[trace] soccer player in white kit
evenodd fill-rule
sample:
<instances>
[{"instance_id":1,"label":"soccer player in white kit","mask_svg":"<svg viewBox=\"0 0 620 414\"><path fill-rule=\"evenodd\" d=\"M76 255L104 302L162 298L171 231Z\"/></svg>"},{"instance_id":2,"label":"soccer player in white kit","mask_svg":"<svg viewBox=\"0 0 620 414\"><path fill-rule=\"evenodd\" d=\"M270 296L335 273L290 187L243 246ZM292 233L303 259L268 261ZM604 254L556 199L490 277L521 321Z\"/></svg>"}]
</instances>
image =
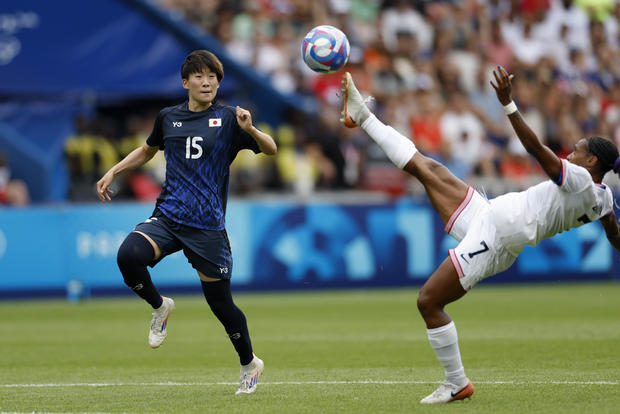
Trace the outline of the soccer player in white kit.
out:
<instances>
[{"instance_id":1,"label":"soccer player in white kit","mask_svg":"<svg viewBox=\"0 0 620 414\"><path fill-rule=\"evenodd\" d=\"M379 120L369 110L347 71L343 78L343 123L348 127L360 126L379 145L394 164L419 179L424 186L431 203L445 224L445 231L459 241L458 245L440 265L421 288L417 302L418 308L426 324L429 342L445 372L445 379L435 391L420 401L425 404L445 403L471 397L475 389L465 374L460 355L455 324L444 309L446 305L460 298L479 281L508 269L526 244L535 246L542 240L561 232L598 219L602 224L608 239L615 249L620 251L620 231L613 208L612 191L601 182L607 171L620 172L620 158L615 144L605 138L595 137L580 140L566 159L561 159L542 143L524 121L511 98L511 76L502 67L494 71L495 82L491 82L515 132L527 151L536 159L550 179L521 192L505 194L489 201L456 177L445 166L419 153L413 142Z\"/></svg>"}]
</instances>

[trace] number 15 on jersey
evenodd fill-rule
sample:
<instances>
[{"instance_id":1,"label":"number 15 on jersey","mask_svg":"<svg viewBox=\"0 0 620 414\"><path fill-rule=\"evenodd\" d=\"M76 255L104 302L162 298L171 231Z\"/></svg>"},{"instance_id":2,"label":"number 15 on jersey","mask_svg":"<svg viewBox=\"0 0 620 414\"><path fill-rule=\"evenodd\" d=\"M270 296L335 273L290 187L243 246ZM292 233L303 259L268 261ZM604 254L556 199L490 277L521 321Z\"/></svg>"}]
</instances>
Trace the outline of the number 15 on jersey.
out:
<instances>
[{"instance_id":1,"label":"number 15 on jersey","mask_svg":"<svg viewBox=\"0 0 620 414\"><path fill-rule=\"evenodd\" d=\"M185 159L197 159L201 157L203 150L199 143L203 141L202 137L197 136L195 137L187 137L186 142L186 154ZM194 154L193 150L197 150Z\"/></svg>"}]
</instances>

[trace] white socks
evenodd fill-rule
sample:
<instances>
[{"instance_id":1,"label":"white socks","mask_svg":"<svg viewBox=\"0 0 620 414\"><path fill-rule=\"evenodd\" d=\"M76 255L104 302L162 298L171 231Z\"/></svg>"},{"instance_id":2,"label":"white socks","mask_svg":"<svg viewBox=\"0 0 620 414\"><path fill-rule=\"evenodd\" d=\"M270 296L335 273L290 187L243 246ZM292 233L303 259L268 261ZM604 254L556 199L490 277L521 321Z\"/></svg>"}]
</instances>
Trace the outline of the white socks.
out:
<instances>
[{"instance_id":1,"label":"white socks","mask_svg":"<svg viewBox=\"0 0 620 414\"><path fill-rule=\"evenodd\" d=\"M444 369L446 377L446 381L458 386L463 386L467 385L468 380L465 374L460 355L458 344L458 337L455 325L452 320L450 323L439 328L427 329L428 338L431 346L434 350L440 363Z\"/></svg>"},{"instance_id":2,"label":"white socks","mask_svg":"<svg viewBox=\"0 0 620 414\"><path fill-rule=\"evenodd\" d=\"M406 138L393 128L384 124L371 113L365 121L361 124L361 128L365 130L370 137L381 147L388 157L399 169L403 169L415 154L418 150L410 139Z\"/></svg>"}]
</instances>

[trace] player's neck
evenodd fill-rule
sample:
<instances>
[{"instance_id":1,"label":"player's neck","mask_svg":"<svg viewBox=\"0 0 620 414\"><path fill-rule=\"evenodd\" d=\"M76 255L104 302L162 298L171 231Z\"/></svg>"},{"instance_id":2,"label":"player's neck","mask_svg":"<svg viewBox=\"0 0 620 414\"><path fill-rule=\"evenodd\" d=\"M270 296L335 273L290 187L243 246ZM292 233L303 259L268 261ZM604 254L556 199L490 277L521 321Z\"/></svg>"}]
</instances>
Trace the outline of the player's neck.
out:
<instances>
[{"instance_id":1,"label":"player's neck","mask_svg":"<svg viewBox=\"0 0 620 414\"><path fill-rule=\"evenodd\" d=\"M199 102L191 99L189 99L188 102L188 107L189 111L196 112L200 112L208 109L212 106L212 102L202 103Z\"/></svg>"},{"instance_id":2,"label":"player's neck","mask_svg":"<svg viewBox=\"0 0 620 414\"><path fill-rule=\"evenodd\" d=\"M594 174L591 172L590 171L592 179L595 183L600 184L602 183L602 177L598 174Z\"/></svg>"},{"instance_id":3,"label":"player's neck","mask_svg":"<svg viewBox=\"0 0 620 414\"><path fill-rule=\"evenodd\" d=\"M596 171L591 170L593 169L587 168L586 168L590 174L592 178L595 183L600 184L602 183L603 176L599 173Z\"/></svg>"}]
</instances>

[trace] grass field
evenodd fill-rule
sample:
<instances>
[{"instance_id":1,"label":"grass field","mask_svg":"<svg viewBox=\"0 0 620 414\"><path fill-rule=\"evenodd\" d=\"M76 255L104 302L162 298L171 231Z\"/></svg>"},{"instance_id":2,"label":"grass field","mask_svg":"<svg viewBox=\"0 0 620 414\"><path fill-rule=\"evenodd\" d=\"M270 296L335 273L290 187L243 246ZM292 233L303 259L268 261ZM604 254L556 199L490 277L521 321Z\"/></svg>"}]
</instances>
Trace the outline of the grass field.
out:
<instances>
[{"instance_id":1,"label":"grass field","mask_svg":"<svg viewBox=\"0 0 620 414\"><path fill-rule=\"evenodd\" d=\"M238 294L236 301L247 315L256 353L265 361L266 367L255 395L234 396L238 379L238 360L224 332L200 296L175 296L177 308L169 321L168 338L159 350L151 350L146 343L150 309L135 297L97 299L74 305L61 301L0 302L0 412L159 413L387 413L422 412L531 413L620 413L620 283L512 286L480 286L448 308L457 325L466 372L477 388L472 400L441 406L421 406L418 400L433 391L444 375L427 341L424 326L415 306L417 289L403 289L272 294Z\"/></svg>"}]
</instances>

